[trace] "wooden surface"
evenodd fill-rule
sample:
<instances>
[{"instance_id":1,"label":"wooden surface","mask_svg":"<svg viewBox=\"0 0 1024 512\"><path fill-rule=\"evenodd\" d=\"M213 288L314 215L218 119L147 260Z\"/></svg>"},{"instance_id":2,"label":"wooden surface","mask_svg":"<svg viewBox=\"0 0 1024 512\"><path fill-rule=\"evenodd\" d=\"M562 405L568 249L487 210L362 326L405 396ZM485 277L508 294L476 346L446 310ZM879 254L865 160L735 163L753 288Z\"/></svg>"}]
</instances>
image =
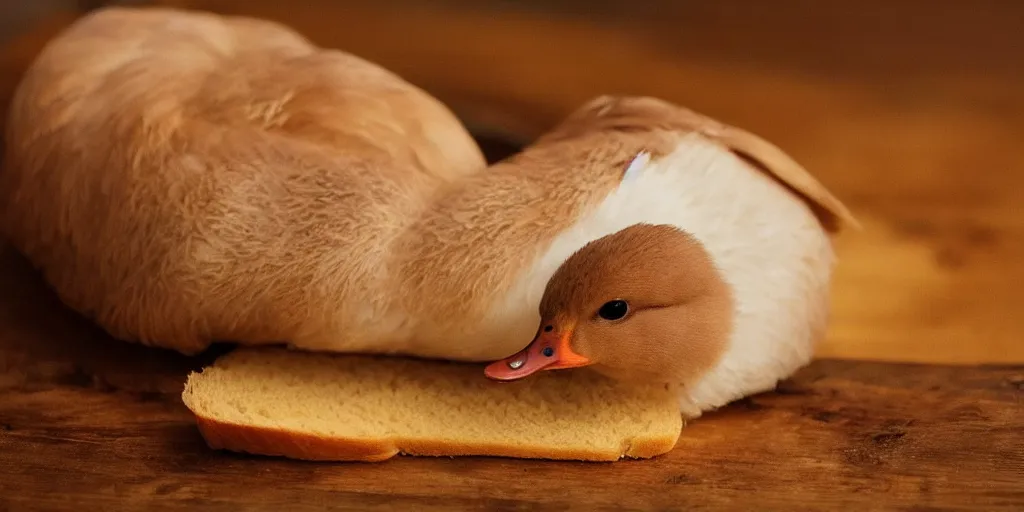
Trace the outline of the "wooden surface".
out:
<instances>
[{"instance_id":1,"label":"wooden surface","mask_svg":"<svg viewBox=\"0 0 1024 512\"><path fill-rule=\"evenodd\" d=\"M1024 62L1020 58L1024 4L1005 2L866 1L838 3L780 1L763 8L756 2L591 2L585 17L578 1L500 3L441 0L428 9L406 0L335 2L320 0L274 8L269 1L166 0L286 21L322 44L347 49L388 66L450 103L479 132L496 133L495 158L535 136L585 99L600 93L652 93L763 134L799 158L855 210L867 228L840 239L842 260L835 286L834 321L821 357L926 362L930 365L820 360L773 393L757 396L688 425L675 452L655 460L607 464L551 463L496 459L407 459L377 465L315 464L216 453L206 449L178 397L186 373L216 355L192 359L111 340L61 306L18 255L0 248L0 510L211 508L399 510L643 509L816 510L1011 510L1024 508L1024 323L1020 316L1024 270L1024 156L1016 146L1024 123ZM0 115L22 69L52 34L78 15L70 10L46 16L0 46Z\"/></svg>"},{"instance_id":2,"label":"wooden surface","mask_svg":"<svg viewBox=\"0 0 1024 512\"><path fill-rule=\"evenodd\" d=\"M20 258L7 249L0 256L0 420L0 510L152 510L181 507L218 510L259 509L313 510L325 507L356 510L678 510L691 507L737 510L1010 510L1024 505L1024 367L970 368L821 360L773 393L748 399L688 425L674 451L654 460L607 463L542 462L492 458L427 459L403 458L379 464L320 464L220 453L207 449L179 398L185 374L210 358L191 359L112 341L61 307Z\"/></svg>"}]
</instances>

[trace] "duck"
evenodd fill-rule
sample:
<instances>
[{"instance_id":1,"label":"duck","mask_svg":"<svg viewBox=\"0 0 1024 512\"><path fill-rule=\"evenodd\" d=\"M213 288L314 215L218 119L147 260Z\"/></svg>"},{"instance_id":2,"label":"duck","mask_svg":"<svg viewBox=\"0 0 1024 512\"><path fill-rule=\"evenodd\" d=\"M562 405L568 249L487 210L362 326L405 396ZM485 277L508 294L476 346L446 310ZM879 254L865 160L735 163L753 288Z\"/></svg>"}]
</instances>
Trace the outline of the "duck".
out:
<instances>
[{"instance_id":1,"label":"duck","mask_svg":"<svg viewBox=\"0 0 1024 512\"><path fill-rule=\"evenodd\" d=\"M743 397L770 390L812 359L817 344L824 338L828 326L830 284L836 261L833 240L843 227L862 228L848 208L786 152L757 135L656 98L603 96L586 104L525 152L574 154L582 165L571 172L589 176L597 166L616 177L551 241L510 293L509 300L538 304L539 326L527 347L489 365L484 372L493 380L519 380L539 371L586 367L620 380L664 383L678 388L682 410L694 417Z\"/></svg>"},{"instance_id":2,"label":"duck","mask_svg":"<svg viewBox=\"0 0 1024 512\"><path fill-rule=\"evenodd\" d=\"M845 226L860 227L849 209L786 152L762 138L660 98L601 95L581 105L522 151L488 166L460 120L440 102L381 67L336 50L318 49L289 28L267 21L166 9L116 7L93 13L49 44L19 86L11 109L5 167L0 179L0 222L9 241L35 265L65 303L118 338L195 355L219 340L245 345L285 344L296 350L409 356L481 364L483 376L508 385L542 371L594 371L622 381L664 384L677 390L682 414L694 417L751 394L766 391L810 361L828 323L830 281L836 262L833 239Z\"/></svg>"}]
</instances>

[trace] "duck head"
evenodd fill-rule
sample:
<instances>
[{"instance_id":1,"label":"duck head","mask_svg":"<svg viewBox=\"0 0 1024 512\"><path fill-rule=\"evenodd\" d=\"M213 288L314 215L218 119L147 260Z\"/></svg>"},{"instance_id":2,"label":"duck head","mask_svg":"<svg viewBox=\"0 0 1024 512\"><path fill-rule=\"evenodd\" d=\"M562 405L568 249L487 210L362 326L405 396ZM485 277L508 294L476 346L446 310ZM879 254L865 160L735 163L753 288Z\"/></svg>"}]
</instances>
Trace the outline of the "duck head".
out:
<instances>
[{"instance_id":1,"label":"duck head","mask_svg":"<svg viewBox=\"0 0 1024 512\"><path fill-rule=\"evenodd\" d=\"M729 287L698 240L674 226L639 224L590 242L565 261L548 282L540 306L541 322L534 340L520 352L486 367L485 374L492 379L508 381L524 378L539 371L590 366L596 371L616 379L677 384L693 381L712 368L726 348L732 324L732 298Z\"/></svg>"}]
</instances>

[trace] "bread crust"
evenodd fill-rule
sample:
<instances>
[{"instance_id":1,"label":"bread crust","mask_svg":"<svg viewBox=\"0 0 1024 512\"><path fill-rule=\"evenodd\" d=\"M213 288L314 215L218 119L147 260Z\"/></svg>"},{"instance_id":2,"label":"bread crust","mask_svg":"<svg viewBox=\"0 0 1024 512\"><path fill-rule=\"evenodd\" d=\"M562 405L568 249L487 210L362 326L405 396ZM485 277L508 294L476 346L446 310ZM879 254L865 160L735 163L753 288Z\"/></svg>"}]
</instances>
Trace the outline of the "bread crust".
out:
<instances>
[{"instance_id":1,"label":"bread crust","mask_svg":"<svg viewBox=\"0 0 1024 512\"><path fill-rule=\"evenodd\" d=\"M441 440L413 440L397 438L381 439L373 441L347 438L322 436L310 433L229 423L201 415L194 412L200 433L210 448L258 455L273 456L312 461L344 461L377 462L388 460L399 454L409 455L446 457L459 456L490 456L535 459L588 461L616 461L623 458L642 459L655 457L671 451L678 441L679 431L673 436L637 438L625 443L620 452L598 451L586 451L539 446L529 447L476 443L448 443Z\"/></svg>"}]
</instances>

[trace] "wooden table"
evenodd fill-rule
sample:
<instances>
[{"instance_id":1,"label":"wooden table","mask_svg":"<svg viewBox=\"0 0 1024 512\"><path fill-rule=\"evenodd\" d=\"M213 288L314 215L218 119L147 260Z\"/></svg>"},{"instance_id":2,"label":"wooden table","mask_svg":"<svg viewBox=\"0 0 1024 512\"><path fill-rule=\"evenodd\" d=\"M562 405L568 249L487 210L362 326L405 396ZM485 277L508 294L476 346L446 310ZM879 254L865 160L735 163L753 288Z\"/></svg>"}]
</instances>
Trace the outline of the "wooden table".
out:
<instances>
[{"instance_id":1,"label":"wooden table","mask_svg":"<svg viewBox=\"0 0 1024 512\"><path fill-rule=\"evenodd\" d=\"M842 261L835 287L835 321L820 359L773 392L744 400L686 426L676 451L654 460L596 464L481 458L439 459L401 458L381 464L318 464L219 453L206 449L179 397L185 374L209 362L216 352L194 359L111 340L62 306L20 256L0 243L0 510L229 509L476 510L565 509L894 510L1019 510L1024 508L1024 340L1019 279L1024 277L1024 216L1020 207L1024 159L1016 148L1024 115L1024 68L1005 43L1021 42L1012 23L1024 10L1011 3L956 3L913 1L866 0L846 10L807 2L773 2L771 9L733 1L626 9L627 2L602 2L588 21L569 15L572 0L499 12L493 3L446 0L429 8L403 0L339 3L319 0L302 9L262 1L161 1L266 16L289 22L321 43L350 49L396 70L450 103L475 127L497 129L503 141L528 141L587 97L604 92L637 92L663 96L764 134L803 161L855 209L868 229L841 238ZM0 110L20 73L49 36L78 14L57 12L0 48ZM893 21L914 17L915 28Z\"/></svg>"},{"instance_id":2,"label":"wooden table","mask_svg":"<svg viewBox=\"0 0 1024 512\"><path fill-rule=\"evenodd\" d=\"M358 510L443 510L606 509L673 510L695 507L741 510L856 509L1009 510L1024 504L1024 366L960 367L819 361L775 392L745 400L688 425L675 451L657 459L609 464L523 461L492 458L434 459L403 458L379 464L319 464L217 453L206 448L179 396L185 375L211 358L192 359L113 341L61 307L21 258L6 249L0 257L0 420L0 510L45 509L105 510L201 507L214 510L262 509L309 510L325 507Z\"/></svg>"}]
</instances>

